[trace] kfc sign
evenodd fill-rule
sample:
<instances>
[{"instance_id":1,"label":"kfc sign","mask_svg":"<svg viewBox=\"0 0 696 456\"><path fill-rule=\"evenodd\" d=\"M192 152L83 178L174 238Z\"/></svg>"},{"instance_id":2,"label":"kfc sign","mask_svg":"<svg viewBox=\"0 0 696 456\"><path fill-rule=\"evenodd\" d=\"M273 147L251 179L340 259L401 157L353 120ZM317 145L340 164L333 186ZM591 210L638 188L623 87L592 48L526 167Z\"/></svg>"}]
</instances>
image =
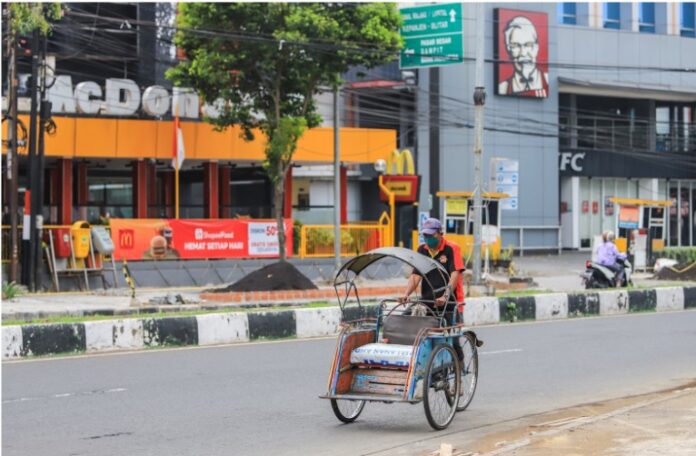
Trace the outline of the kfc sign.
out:
<instances>
[{"instance_id":1,"label":"kfc sign","mask_svg":"<svg viewBox=\"0 0 696 456\"><path fill-rule=\"evenodd\" d=\"M494 9L495 35L495 79L498 95L534 98L546 98L549 94L548 59L548 21L546 13L503 9Z\"/></svg>"}]
</instances>

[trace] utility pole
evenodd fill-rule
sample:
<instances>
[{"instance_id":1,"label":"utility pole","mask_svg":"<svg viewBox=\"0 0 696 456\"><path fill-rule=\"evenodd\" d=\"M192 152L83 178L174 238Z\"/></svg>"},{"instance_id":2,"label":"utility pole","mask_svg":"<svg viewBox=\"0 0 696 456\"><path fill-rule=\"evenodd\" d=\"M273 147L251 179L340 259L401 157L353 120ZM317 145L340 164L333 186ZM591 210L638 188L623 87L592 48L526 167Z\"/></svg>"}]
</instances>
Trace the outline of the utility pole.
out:
<instances>
[{"instance_id":1,"label":"utility pole","mask_svg":"<svg viewBox=\"0 0 696 456\"><path fill-rule=\"evenodd\" d=\"M475 87L473 96L475 107L475 126L474 167L474 241L473 264L473 283L478 286L481 282L482 212L482 162L484 107L485 103L484 70L484 25L485 20L483 3L476 3L476 21L477 25L476 33Z\"/></svg>"},{"instance_id":2,"label":"utility pole","mask_svg":"<svg viewBox=\"0 0 696 456\"><path fill-rule=\"evenodd\" d=\"M35 186L39 179L36 175L36 159L37 101L39 45L39 31L35 30L32 35L31 78L30 94L31 98L28 159L29 167L29 175L27 191L30 191L30 198L24 200L28 202L30 207L29 224L29 232L27 237L25 228L23 235L23 250L22 273L22 280L28 287L30 291L35 291L35 275L33 269L35 263L34 258L35 249L33 247L37 241L36 222L36 206L35 201L36 197ZM27 221L25 216L24 224L26 225Z\"/></svg>"},{"instance_id":3,"label":"utility pole","mask_svg":"<svg viewBox=\"0 0 696 456\"><path fill-rule=\"evenodd\" d=\"M333 100L334 134L334 244L335 266L335 273L339 271L341 264L341 235L340 231L341 225L341 197L340 174L340 137L339 114L339 86L334 87Z\"/></svg>"},{"instance_id":4,"label":"utility pole","mask_svg":"<svg viewBox=\"0 0 696 456\"><path fill-rule=\"evenodd\" d=\"M17 194L18 190L18 161L17 122L17 104L18 89L16 49L17 45L16 40L16 32L11 29L12 20L11 9L8 7L10 29L9 48L8 57L9 55L9 110L8 141L9 145L7 155L7 167L9 188L10 224L10 282L18 282L18 266L19 262L18 253L18 216L17 212L18 208Z\"/></svg>"},{"instance_id":5,"label":"utility pole","mask_svg":"<svg viewBox=\"0 0 696 456\"><path fill-rule=\"evenodd\" d=\"M47 121L50 117L51 105L47 98L47 87L46 82L48 70L47 65L47 35L41 34L41 55L40 94L41 98L37 162L37 180L35 184L36 218L37 241L31 245L34 250L34 263L32 267L34 275L34 282L37 290L40 285L40 276L39 272L42 261L42 240L38 237L38 233L42 231L43 221L44 195L45 141L45 133Z\"/></svg>"}]
</instances>

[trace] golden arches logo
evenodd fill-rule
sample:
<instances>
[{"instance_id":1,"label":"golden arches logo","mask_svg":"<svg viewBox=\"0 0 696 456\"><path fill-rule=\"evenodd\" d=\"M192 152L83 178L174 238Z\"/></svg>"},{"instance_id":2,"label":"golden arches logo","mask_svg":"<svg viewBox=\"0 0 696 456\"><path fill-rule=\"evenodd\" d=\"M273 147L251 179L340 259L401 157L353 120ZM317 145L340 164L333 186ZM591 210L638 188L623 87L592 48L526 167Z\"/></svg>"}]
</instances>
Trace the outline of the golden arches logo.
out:
<instances>
[{"instance_id":1,"label":"golden arches logo","mask_svg":"<svg viewBox=\"0 0 696 456\"><path fill-rule=\"evenodd\" d=\"M407 148L400 151L396 148L387 159L387 164L386 175L415 175L415 168L412 154Z\"/></svg>"},{"instance_id":2,"label":"golden arches logo","mask_svg":"<svg viewBox=\"0 0 696 456\"><path fill-rule=\"evenodd\" d=\"M119 247L123 249L132 249L134 246L134 229L123 229L119 231Z\"/></svg>"}]
</instances>

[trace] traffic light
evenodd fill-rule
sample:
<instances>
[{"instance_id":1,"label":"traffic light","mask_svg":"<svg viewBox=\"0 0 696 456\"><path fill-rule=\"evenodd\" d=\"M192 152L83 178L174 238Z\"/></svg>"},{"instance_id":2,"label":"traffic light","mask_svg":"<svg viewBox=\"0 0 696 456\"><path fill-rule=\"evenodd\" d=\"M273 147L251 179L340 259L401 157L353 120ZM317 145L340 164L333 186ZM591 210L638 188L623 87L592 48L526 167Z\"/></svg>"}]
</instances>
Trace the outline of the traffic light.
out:
<instances>
[{"instance_id":1,"label":"traffic light","mask_svg":"<svg viewBox=\"0 0 696 456\"><path fill-rule=\"evenodd\" d=\"M18 36L17 39L17 51L19 56L32 56L32 42L30 37L26 36Z\"/></svg>"}]
</instances>

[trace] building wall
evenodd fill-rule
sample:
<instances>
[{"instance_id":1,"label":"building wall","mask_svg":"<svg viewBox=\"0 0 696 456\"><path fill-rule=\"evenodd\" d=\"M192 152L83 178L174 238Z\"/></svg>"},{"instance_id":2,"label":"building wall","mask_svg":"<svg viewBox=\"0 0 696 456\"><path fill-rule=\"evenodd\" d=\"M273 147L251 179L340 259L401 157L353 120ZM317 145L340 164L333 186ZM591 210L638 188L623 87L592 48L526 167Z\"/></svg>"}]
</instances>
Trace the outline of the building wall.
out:
<instances>
[{"instance_id":1,"label":"building wall","mask_svg":"<svg viewBox=\"0 0 696 456\"><path fill-rule=\"evenodd\" d=\"M578 25L562 25L558 23L557 3L485 4L485 59L492 59L494 55L494 8L502 8L546 12L548 16L549 76L550 94L545 100L497 96L493 62L486 62L484 80L487 95L483 149L483 183L488 182L489 162L494 156L519 160L519 209L502 211L503 245L519 243L517 232L504 227L521 226L544 226L545 230L534 229L524 233L525 245L556 247L558 240L557 226L561 225L558 128L559 116L559 90L569 91L567 82L561 90L559 78L587 81L608 86L622 86L613 96L644 97L646 93L672 92L671 97L678 100L683 92L696 92L696 73L664 71L669 68L696 68L696 39L678 37L678 15L673 4L656 4L656 34L637 32L637 3L621 4L621 30L603 29L603 4L578 4ZM424 120L418 131L417 164L423 182L420 200L421 208L426 210L435 190L474 190L474 107L472 101L475 73L476 5L463 4L464 52L465 62L440 67L440 164L434 174L440 178L440 188L434 190L429 184L433 159L431 145L433 125ZM431 69L420 69L419 76L418 112L421 119L427 119L432 107L429 98ZM574 226L566 229L566 246L577 248L577 217ZM563 216L563 224L572 222L574 218L571 213ZM654 68L638 71L637 67ZM681 169L678 177L685 177ZM569 179L567 193L571 193ZM514 132L493 131L504 129Z\"/></svg>"}]
</instances>

